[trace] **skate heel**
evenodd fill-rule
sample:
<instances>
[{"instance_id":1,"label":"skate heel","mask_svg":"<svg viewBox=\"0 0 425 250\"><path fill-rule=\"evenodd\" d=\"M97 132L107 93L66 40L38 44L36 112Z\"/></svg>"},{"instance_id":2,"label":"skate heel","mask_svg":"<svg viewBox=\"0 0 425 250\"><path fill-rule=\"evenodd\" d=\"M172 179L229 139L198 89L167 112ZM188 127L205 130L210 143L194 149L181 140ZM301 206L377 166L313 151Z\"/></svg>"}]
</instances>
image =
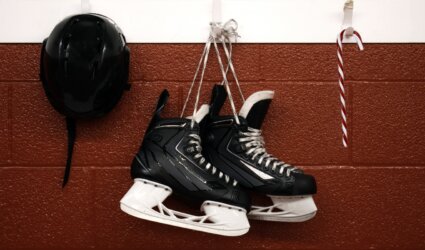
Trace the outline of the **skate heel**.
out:
<instances>
[{"instance_id":1,"label":"skate heel","mask_svg":"<svg viewBox=\"0 0 425 250\"><path fill-rule=\"evenodd\" d=\"M240 207L230 205L223 203L212 201L206 201L201 205L201 210L208 216L208 220L217 225L225 225L225 226L229 236L236 236L244 234L249 231L250 225L248 219L246 215L246 210Z\"/></svg>"},{"instance_id":2,"label":"skate heel","mask_svg":"<svg viewBox=\"0 0 425 250\"><path fill-rule=\"evenodd\" d=\"M121 210L131 215L136 217L140 217L138 213L148 213L155 207L162 203L172 192L171 188L167 186L154 182L144 179L134 179L134 184L120 201L121 205Z\"/></svg>"},{"instance_id":3,"label":"skate heel","mask_svg":"<svg viewBox=\"0 0 425 250\"><path fill-rule=\"evenodd\" d=\"M317 211L317 208L311 195L299 196L273 196L269 195L274 205L265 207L257 206L252 206L249 216L250 219L273 221L288 222L303 222L310 219L314 217Z\"/></svg>"}]
</instances>

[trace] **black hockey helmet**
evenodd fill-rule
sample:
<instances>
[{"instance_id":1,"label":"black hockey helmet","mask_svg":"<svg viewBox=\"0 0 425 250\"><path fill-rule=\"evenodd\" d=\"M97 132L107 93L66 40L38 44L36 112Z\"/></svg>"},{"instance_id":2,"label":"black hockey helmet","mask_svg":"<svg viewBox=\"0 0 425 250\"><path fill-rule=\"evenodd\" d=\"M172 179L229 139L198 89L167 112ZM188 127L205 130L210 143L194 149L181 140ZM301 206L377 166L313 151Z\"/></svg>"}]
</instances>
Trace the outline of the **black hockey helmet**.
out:
<instances>
[{"instance_id":1,"label":"black hockey helmet","mask_svg":"<svg viewBox=\"0 0 425 250\"><path fill-rule=\"evenodd\" d=\"M64 186L68 179L75 136L75 119L83 118L83 119L99 117L109 112L119 101L125 89L128 89L129 53L125 38L118 26L110 18L97 14L82 14L68 17L56 25L49 37L44 40L41 55L40 70L40 77L46 94L52 106L59 112L67 117L68 139L68 157L64 180Z\"/></svg>"},{"instance_id":2,"label":"black hockey helmet","mask_svg":"<svg viewBox=\"0 0 425 250\"><path fill-rule=\"evenodd\" d=\"M56 110L68 117L77 118L90 118L102 116L107 113L116 105L128 83L129 57L129 51L123 34L116 24L110 19L104 16L96 14L83 14L69 17L60 22L44 42L41 58L41 77L47 97Z\"/></svg>"}]
</instances>

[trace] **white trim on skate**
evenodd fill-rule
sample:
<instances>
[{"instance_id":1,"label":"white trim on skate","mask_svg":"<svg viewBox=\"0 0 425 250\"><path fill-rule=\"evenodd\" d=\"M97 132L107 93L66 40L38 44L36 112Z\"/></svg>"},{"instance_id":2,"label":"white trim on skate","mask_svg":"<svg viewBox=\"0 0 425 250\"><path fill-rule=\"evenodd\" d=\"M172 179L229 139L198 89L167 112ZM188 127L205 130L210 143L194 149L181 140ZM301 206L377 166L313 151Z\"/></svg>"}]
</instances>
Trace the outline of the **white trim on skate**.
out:
<instances>
[{"instance_id":1,"label":"white trim on skate","mask_svg":"<svg viewBox=\"0 0 425 250\"><path fill-rule=\"evenodd\" d=\"M178 125L171 125L173 124L165 125L161 125L155 126L155 129L162 128L181 128L185 126L187 124L185 123Z\"/></svg>"},{"instance_id":2,"label":"white trim on skate","mask_svg":"<svg viewBox=\"0 0 425 250\"><path fill-rule=\"evenodd\" d=\"M254 93L247 98L244 103L239 113L240 116L246 118L253 105L260 101L268 99L273 99L274 95L274 91L266 90L264 91L259 91Z\"/></svg>"},{"instance_id":3,"label":"white trim on skate","mask_svg":"<svg viewBox=\"0 0 425 250\"><path fill-rule=\"evenodd\" d=\"M239 161L251 170L251 171L264 180L274 179L275 178L263 172L248 164L241 160Z\"/></svg>"},{"instance_id":4,"label":"white trim on skate","mask_svg":"<svg viewBox=\"0 0 425 250\"><path fill-rule=\"evenodd\" d=\"M258 206L252 206L248 216L251 219L270 221L287 222L302 222L310 219L314 217L317 211L317 208L311 195L299 196L273 196L269 195L273 202L273 205L264 207Z\"/></svg>"},{"instance_id":5,"label":"white trim on skate","mask_svg":"<svg viewBox=\"0 0 425 250\"><path fill-rule=\"evenodd\" d=\"M201 216L193 215L173 210L166 207L162 202L172 193L172 189L165 185L144 179L135 179L133 185L121 200L121 210L128 214L138 218L160 223L189 229L199 231L226 236L239 236L248 232L250 226L247 218L245 209L223 203L212 201L205 201L200 208L206 214Z\"/></svg>"},{"instance_id":6,"label":"white trim on skate","mask_svg":"<svg viewBox=\"0 0 425 250\"><path fill-rule=\"evenodd\" d=\"M207 104L203 104L197 111L195 115L195 121L198 123L200 123L205 116L209 113L209 108L211 107ZM188 116L187 119L192 119L192 116Z\"/></svg>"}]
</instances>

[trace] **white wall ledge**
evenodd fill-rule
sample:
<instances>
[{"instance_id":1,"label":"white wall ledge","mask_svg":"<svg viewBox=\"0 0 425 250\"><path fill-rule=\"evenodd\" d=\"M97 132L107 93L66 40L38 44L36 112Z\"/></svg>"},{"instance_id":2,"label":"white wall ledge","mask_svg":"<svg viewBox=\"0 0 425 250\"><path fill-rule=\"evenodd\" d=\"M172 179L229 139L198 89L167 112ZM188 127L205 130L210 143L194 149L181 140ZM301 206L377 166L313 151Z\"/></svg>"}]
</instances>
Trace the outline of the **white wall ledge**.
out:
<instances>
[{"instance_id":1,"label":"white wall ledge","mask_svg":"<svg viewBox=\"0 0 425 250\"><path fill-rule=\"evenodd\" d=\"M337 35L341 29L343 14L342 8L345 0L222 0L222 17L223 21L233 18L239 22L240 43L334 43ZM209 29L208 25L212 18L212 0L90 0L91 11L108 16L119 24L129 43L201 43L205 42ZM365 43L425 43L425 0L355 0L353 26L362 36ZM54 26L66 16L81 13L81 2L77 0L0 0L0 43L39 43L48 36Z\"/></svg>"}]
</instances>

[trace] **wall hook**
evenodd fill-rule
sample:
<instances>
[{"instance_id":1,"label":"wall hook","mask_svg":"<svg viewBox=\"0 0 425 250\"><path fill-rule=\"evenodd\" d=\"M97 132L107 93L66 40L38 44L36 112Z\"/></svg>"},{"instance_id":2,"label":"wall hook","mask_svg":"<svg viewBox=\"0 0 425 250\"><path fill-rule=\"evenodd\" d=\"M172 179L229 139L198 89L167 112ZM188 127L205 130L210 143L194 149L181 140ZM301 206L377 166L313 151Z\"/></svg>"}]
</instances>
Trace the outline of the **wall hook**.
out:
<instances>
[{"instance_id":1,"label":"wall hook","mask_svg":"<svg viewBox=\"0 0 425 250\"><path fill-rule=\"evenodd\" d=\"M221 20L222 19L221 12L222 8L221 4L221 0L213 0L212 3L212 16L210 24L211 31L211 35L215 37L220 37L222 33Z\"/></svg>"},{"instance_id":2,"label":"wall hook","mask_svg":"<svg viewBox=\"0 0 425 250\"><path fill-rule=\"evenodd\" d=\"M89 13L91 8L90 1L91 0L81 0L81 13Z\"/></svg>"},{"instance_id":3,"label":"wall hook","mask_svg":"<svg viewBox=\"0 0 425 250\"><path fill-rule=\"evenodd\" d=\"M212 22L215 23L221 23L222 19L222 1L220 0L213 0L212 5Z\"/></svg>"},{"instance_id":4,"label":"wall hook","mask_svg":"<svg viewBox=\"0 0 425 250\"><path fill-rule=\"evenodd\" d=\"M352 26L353 12L354 4L354 0L346 0L343 11L344 11L344 16L343 21L342 28L346 30L345 33L346 36L352 36L354 32L354 30Z\"/></svg>"}]
</instances>

